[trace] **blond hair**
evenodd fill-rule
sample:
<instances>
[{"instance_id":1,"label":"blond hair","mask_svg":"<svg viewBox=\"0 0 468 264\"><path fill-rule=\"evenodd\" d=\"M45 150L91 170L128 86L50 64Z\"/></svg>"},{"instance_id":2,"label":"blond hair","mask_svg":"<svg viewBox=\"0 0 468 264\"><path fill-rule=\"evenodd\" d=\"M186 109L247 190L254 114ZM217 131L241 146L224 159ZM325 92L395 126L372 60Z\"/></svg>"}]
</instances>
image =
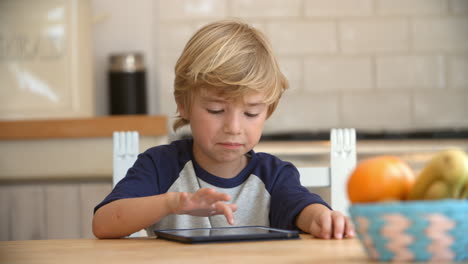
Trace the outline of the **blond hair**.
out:
<instances>
[{"instance_id":1,"label":"blond hair","mask_svg":"<svg viewBox=\"0 0 468 264\"><path fill-rule=\"evenodd\" d=\"M183 107L185 112L190 113L192 97L200 88L215 89L221 94L229 98L237 98L251 92L265 92L265 102L268 106L268 117L273 113L284 90L288 88L288 82L280 70L272 49L267 39L261 32L247 24L238 20L223 20L206 25L195 33L186 45L175 67L174 95L179 107ZM182 118L179 114L173 125L174 131L190 122Z\"/></svg>"}]
</instances>

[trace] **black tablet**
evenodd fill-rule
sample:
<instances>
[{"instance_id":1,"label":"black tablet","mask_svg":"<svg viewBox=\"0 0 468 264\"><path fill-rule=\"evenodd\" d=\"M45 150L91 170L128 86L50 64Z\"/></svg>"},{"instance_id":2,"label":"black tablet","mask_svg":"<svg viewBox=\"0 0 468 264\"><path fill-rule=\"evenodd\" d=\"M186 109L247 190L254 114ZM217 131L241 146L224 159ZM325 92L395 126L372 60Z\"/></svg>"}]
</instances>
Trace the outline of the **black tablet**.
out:
<instances>
[{"instance_id":1,"label":"black tablet","mask_svg":"<svg viewBox=\"0 0 468 264\"><path fill-rule=\"evenodd\" d=\"M160 230L155 230L154 232L158 238L187 243L221 242L247 241L252 240L269 240L292 239L298 239L299 235L298 231L286 230L273 228L262 226L243 226L239 227L230 227L208 228L182 229Z\"/></svg>"}]
</instances>

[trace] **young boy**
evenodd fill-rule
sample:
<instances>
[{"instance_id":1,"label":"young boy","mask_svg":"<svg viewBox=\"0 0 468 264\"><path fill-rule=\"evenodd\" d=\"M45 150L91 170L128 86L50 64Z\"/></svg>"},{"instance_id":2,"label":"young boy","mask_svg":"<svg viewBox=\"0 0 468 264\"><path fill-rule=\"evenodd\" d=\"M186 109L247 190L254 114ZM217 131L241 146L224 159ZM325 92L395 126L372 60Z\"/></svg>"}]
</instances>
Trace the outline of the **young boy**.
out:
<instances>
[{"instance_id":1,"label":"young boy","mask_svg":"<svg viewBox=\"0 0 468 264\"><path fill-rule=\"evenodd\" d=\"M93 231L97 238L119 238L145 228L150 236L157 229L216 227L231 225L241 226L252 225L262 225L288 229L298 229L323 239L350 237L354 235L352 223L341 213L333 210L317 195L311 193L300 184L298 171L292 164L265 153L255 153L253 149L260 139L265 121L274 111L283 92L289 85L280 70L270 45L262 33L241 21L219 21L203 27L190 39L176 65L175 89L174 93L179 115L174 124L174 131L185 125L190 125L193 139L177 140L168 145L154 147L141 154L126 176L100 204L96 206L93 221Z\"/></svg>"}]
</instances>

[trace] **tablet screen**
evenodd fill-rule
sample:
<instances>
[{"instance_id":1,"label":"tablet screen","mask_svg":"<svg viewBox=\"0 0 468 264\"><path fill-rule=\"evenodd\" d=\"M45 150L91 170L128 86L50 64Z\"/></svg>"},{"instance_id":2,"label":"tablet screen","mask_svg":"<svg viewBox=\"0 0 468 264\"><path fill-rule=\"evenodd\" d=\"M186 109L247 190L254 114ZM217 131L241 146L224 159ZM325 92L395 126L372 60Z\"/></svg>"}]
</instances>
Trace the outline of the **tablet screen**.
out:
<instances>
[{"instance_id":1,"label":"tablet screen","mask_svg":"<svg viewBox=\"0 0 468 264\"><path fill-rule=\"evenodd\" d=\"M155 233L158 237L187 243L204 242L226 241L251 240L283 239L293 239L299 237L297 231L286 230L259 226L247 226L243 227L231 227L209 228L186 229L156 230Z\"/></svg>"}]
</instances>

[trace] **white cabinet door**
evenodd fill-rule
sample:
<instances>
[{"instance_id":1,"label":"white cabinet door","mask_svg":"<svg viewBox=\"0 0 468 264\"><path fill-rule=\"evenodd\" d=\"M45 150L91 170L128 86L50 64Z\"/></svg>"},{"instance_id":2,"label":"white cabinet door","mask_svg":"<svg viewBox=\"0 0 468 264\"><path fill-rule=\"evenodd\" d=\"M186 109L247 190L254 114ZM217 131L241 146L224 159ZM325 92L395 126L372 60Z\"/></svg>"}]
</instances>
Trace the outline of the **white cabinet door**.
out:
<instances>
[{"instance_id":1,"label":"white cabinet door","mask_svg":"<svg viewBox=\"0 0 468 264\"><path fill-rule=\"evenodd\" d=\"M94 115L94 98L92 73L91 26L90 4L89 0L39 0L35 1L21 0L2 0L0 4L0 119L23 119L65 117L86 117Z\"/></svg>"}]
</instances>

